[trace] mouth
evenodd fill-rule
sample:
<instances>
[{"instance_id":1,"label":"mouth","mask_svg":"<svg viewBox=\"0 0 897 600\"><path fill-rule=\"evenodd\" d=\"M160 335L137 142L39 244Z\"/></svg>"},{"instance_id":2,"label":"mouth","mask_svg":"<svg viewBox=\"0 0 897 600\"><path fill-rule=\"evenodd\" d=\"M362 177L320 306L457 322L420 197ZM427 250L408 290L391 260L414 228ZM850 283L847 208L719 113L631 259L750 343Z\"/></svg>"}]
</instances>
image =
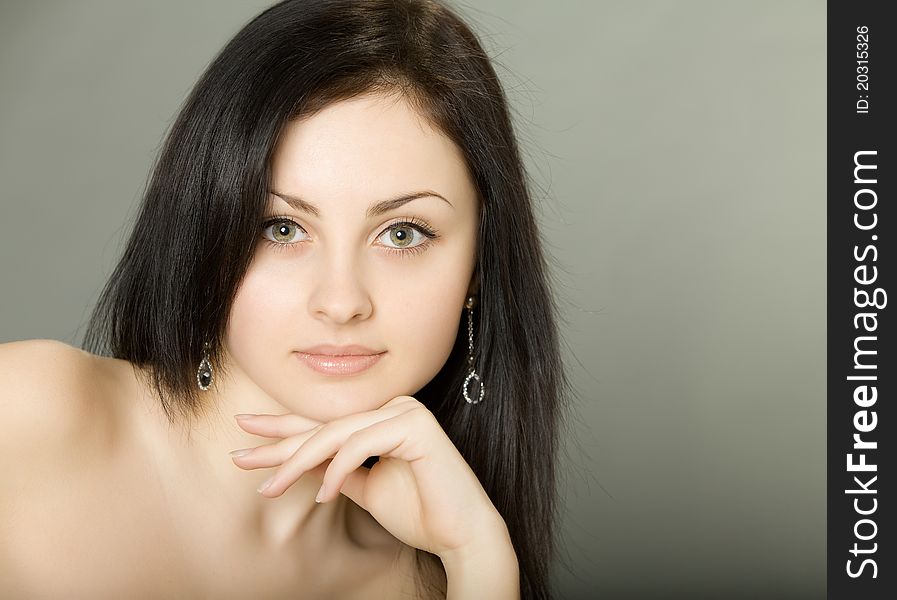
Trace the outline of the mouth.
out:
<instances>
[{"instance_id":1,"label":"mouth","mask_svg":"<svg viewBox=\"0 0 897 600\"><path fill-rule=\"evenodd\" d=\"M312 370L320 374L331 376L349 376L356 375L368 370L376 364L386 352L359 354L334 354L303 352L299 351L296 355L302 363Z\"/></svg>"}]
</instances>

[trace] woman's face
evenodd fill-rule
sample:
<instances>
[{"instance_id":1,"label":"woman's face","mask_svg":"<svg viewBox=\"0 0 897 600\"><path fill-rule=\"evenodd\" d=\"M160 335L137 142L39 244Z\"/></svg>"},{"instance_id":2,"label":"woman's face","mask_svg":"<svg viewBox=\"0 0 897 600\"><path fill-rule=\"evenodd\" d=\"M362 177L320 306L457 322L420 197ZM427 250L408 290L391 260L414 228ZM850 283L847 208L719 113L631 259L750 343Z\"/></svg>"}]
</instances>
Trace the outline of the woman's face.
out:
<instances>
[{"instance_id":1,"label":"woman's face","mask_svg":"<svg viewBox=\"0 0 897 600\"><path fill-rule=\"evenodd\" d=\"M267 216L250 266L237 292L228 325L226 344L230 372L253 384L291 412L322 421L377 408L397 395L413 395L438 373L450 354L473 282L479 213L476 191L459 149L446 137L430 127L402 100L369 95L333 104L308 119L288 125L272 159L273 180ZM320 344L362 345L382 354L372 366L357 374L323 374L311 368L298 354ZM417 199L368 214L370 208L384 201L420 193ZM300 199L312 207L305 210L293 199Z\"/></svg>"}]
</instances>

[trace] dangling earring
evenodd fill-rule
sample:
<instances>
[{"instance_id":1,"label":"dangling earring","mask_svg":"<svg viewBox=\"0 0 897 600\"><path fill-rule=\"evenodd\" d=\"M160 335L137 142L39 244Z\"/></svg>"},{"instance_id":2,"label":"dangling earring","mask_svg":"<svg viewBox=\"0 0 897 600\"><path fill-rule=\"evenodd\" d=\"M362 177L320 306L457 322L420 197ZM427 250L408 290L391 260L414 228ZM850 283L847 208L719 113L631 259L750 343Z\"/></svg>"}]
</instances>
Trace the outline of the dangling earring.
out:
<instances>
[{"instance_id":1,"label":"dangling earring","mask_svg":"<svg viewBox=\"0 0 897 600\"><path fill-rule=\"evenodd\" d=\"M473 340L473 328L472 309L475 303L475 296L469 296L466 301L465 305L468 310L468 328L469 350L468 362L470 370L463 384L463 394L466 401L471 404L476 404L483 400L485 391L484 386L479 375L474 371ZM476 385L475 390L478 388L477 400L472 400L470 394L468 387L472 379L476 379Z\"/></svg>"},{"instance_id":2,"label":"dangling earring","mask_svg":"<svg viewBox=\"0 0 897 600\"><path fill-rule=\"evenodd\" d=\"M207 391L213 382L213 376L211 363L210 363L208 354L209 344L208 342L204 342L203 349L203 356L196 374L198 387L203 391Z\"/></svg>"}]
</instances>

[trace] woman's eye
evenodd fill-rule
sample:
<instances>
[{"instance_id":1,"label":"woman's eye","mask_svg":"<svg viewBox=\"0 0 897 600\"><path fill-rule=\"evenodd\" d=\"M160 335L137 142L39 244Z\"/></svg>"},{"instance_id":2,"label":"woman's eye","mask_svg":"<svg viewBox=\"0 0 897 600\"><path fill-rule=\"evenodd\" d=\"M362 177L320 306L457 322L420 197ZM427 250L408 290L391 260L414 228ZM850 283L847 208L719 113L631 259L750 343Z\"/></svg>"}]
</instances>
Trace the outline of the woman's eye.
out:
<instances>
[{"instance_id":1,"label":"woman's eye","mask_svg":"<svg viewBox=\"0 0 897 600\"><path fill-rule=\"evenodd\" d=\"M397 249L404 249L418 246L427 240L428 236L415 226L407 223L400 223L391 226L379 236L379 240L390 248ZM416 243L414 242L415 234L418 239Z\"/></svg>"},{"instance_id":2,"label":"woman's eye","mask_svg":"<svg viewBox=\"0 0 897 600\"><path fill-rule=\"evenodd\" d=\"M270 241L281 244L289 244L298 241L296 237L299 231L303 231L301 227L292 221L282 219L275 221L266 223L263 228L263 235Z\"/></svg>"}]
</instances>

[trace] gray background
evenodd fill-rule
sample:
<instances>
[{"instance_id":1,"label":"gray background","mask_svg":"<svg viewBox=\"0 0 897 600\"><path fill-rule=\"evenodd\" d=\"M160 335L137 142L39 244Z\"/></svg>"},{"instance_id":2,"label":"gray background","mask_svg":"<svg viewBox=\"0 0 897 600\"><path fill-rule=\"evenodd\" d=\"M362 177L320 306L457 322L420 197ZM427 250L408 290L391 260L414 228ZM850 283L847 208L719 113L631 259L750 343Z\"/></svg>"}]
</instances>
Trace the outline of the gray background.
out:
<instances>
[{"instance_id":1,"label":"gray background","mask_svg":"<svg viewBox=\"0 0 897 600\"><path fill-rule=\"evenodd\" d=\"M824 1L701 1L525 2L481 0L460 5L490 51L510 96L527 163L535 179L544 239L556 265L569 369L578 394L563 457L562 565L555 564L559 598L739 597L822 598L825 582L825 6ZM0 342L48 337L79 345L91 307L122 249L154 156L182 101L209 60L246 21L271 3L262 1L52 1L0 3L0 282Z\"/></svg>"}]
</instances>

